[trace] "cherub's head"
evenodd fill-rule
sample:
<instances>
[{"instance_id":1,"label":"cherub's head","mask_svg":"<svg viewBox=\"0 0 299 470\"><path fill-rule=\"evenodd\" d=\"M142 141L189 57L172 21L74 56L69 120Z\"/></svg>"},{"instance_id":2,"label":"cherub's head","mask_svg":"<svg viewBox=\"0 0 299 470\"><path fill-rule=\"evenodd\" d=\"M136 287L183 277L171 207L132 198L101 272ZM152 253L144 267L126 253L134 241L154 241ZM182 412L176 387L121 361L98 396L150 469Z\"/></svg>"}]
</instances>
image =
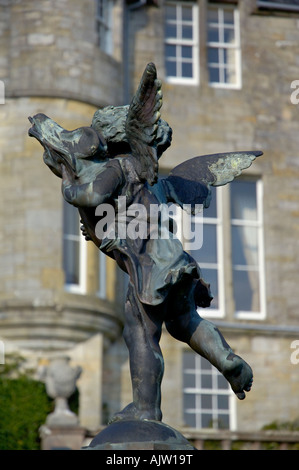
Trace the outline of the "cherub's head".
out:
<instances>
[{"instance_id":1,"label":"cherub's head","mask_svg":"<svg viewBox=\"0 0 299 470\"><path fill-rule=\"evenodd\" d=\"M97 110L94 115L92 121L92 127L103 136L107 144L108 152L109 156L114 156L120 153L126 153L130 151L130 146L126 135L125 126L129 108L129 104L125 106L117 106L119 107L110 106ZM159 119L156 139L154 143L157 149L158 158L160 158L164 151L171 145L172 135L172 130L168 123L162 119Z\"/></svg>"},{"instance_id":2,"label":"cherub's head","mask_svg":"<svg viewBox=\"0 0 299 470\"><path fill-rule=\"evenodd\" d=\"M36 138L40 142L44 148L44 161L56 176L62 177L62 172L61 165L65 165L75 176L79 176L90 161L97 162L104 160L108 157L107 152L107 146L105 140L96 130L91 127L81 127L72 131L66 130L46 115L41 113L29 118L32 125L29 131L29 135Z\"/></svg>"}]
</instances>

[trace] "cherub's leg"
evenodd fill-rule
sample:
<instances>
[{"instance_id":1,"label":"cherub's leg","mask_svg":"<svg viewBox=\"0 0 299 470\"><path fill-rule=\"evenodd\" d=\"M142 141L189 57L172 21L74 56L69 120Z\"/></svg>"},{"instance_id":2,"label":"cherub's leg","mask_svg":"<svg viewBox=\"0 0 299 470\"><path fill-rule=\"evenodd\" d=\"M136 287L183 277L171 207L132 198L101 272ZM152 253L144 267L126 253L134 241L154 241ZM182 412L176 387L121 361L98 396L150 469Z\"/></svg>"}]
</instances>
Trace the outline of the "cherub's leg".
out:
<instances>
[{"instance_id":1,"label":"cherub's leg","mask_svg":"<svg viewBox=\"0 0 299 470\"><path fill-rule=\"evenodd\" d=\"M130 369L133 393L133 402L113 417L112 421L124 419L143 419L162 420L162 415L160 407L161 403L161 385L164 369L164 363L159 343L161 335L162 321L155 319L155 315L151 314L153 309L140 303L135 294L134 288L130 283L125 309L125 319L124 338L129 351Z\"/></svg>"},{"instance_id":2,"label":"cherub's leg","mask_svg":"<svg viewBox=\"0 0 299 470\"><path fill-rule=\"evenodd\" d=\"M197 312L191 288L188 295L187 285L182 290L178 289L169 302L168 309L175 309L176 314L171 316L171 320L166 322L166 326L171 335L177 339L186 343L196 352L207 359L223 374L230 384L233 390L239 399L245 399L245 391L250 391L253 379L252 371L250 367L243 359L236 355L226 341L221 333L215 325L199 316Z\"/></svg>"}]
</instances>

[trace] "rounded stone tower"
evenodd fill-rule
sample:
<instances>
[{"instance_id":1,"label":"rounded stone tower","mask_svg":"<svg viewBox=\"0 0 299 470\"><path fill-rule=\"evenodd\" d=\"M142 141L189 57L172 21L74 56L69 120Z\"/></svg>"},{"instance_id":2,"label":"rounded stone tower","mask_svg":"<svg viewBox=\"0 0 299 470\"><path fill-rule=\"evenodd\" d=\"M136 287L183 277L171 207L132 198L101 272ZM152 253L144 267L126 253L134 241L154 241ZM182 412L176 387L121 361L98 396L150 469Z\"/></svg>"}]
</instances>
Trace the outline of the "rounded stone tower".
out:
<instances>
[{"instance_id":1,"label":"rounded stone tower","mask_svg":"<svg viewBox=\"0 0 299 470\"><path fill-rule=\"evenodd\" d=\"M8 352L10 347L30 353L35 357L48 356L59 351L67 351L84 366L84 361L89 362L89 369L99 370L105 345L119 336L121 329L121 310L115 294L116 273L113 265L100 259L98 251L82 237L79 242L79 220L73 220L79 215L67 212L61 193L59 180L51 175L42 159L43 149L36 141L28 136L29 122L27 117L42 111L68 130L90 124L95 110L102 106L122 104L121 28L117 26L122 14L122 2L99 2L91 0L42 0L38 2L14 0L0 2L0 79L5 88L5 103L0 105L0 217L1 223L0 240L0 316L1 338ZM65 265L78 270L84 278L79 289L69 288ZM71 219L78 233L69 236L64 221ZM87 353L89 342L93 342L92 361ZM89 421L85 412L85 424L94 426L98 423ZM113 21L115 27L113 37L108 30ZM82 379L88 383L88 371ZM69 247L77 241L77 249ZM97 386L94 394L100 396ZM102 8L109 4L109 11Z\"/></svg>"}]
</instances>

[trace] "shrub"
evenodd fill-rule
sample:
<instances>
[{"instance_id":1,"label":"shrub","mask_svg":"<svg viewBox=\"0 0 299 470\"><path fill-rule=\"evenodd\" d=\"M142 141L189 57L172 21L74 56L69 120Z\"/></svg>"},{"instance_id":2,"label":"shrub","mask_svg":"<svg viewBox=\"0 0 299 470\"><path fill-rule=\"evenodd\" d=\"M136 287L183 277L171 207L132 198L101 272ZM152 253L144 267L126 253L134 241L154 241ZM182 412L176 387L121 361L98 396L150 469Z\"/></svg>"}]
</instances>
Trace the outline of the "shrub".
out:
<instances>
[{"instance_id":1,"label":"shrub","mask_svg":"<svg viewBox=\"0 0 299 470\"><path fill-rule=\"evenodd\" d=\"M6 357L6 364L0 366L0 450L36 450L40 449L39 428L45 421L47 416L53 409L53 401L48 397L43 383L35 380L27 373L21 372L20 368L24 360L18 356Z\"/></svg>"}]
</instances>

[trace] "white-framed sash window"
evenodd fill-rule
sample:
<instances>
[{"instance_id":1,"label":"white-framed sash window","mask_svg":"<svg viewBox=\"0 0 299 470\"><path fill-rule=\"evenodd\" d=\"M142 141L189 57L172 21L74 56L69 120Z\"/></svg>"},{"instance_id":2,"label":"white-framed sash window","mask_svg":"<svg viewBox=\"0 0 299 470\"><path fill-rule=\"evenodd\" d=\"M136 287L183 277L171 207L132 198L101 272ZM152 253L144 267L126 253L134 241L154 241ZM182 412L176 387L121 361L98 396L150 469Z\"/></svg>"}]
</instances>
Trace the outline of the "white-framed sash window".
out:
<instances>
[{"instance_id":1,"label":"white-framed sash window","mask_svg":"<svg viewBox=\"0 0 299 470\"><path fill-rule=\"evenodd\" d=\"M112 14L113 0L96 0L96 19L97 41L98 45L101 50L107 54L111 55L113 51L112 21Z\"/></svg>"},{"instance_id":2,"label":"white-framed sash window","mask_svg":"<svg viewBox=\"0 0 299 470\"><path fill-rule=\"evenodd\" d=\"M78 209L63 200L63 267L65 275L65 290L74 293L84 294L86 291L86 277L87 255L87 244L85 239L82 235L80 228L80 219Z\"/></svg>"},{"instance_id":3,"label":"white-framed sash window","mask_svg":"<svg viewBox=\"0 0 299 470\"><path fill-rule=\"evenodd\" d=\"M198 7L195 2L166 2L165 9L165 58L166 80L171 83L196 84L199 82L199 64L198 60L199 40Z\"/></svg>"},{"instance_id":4,"label":"white-framed sash window","mask_svg":"<svg viewBox=\"0 0 299 470\"><path fill-rule=\"evenodd\" d=\"M99 250L98 259L98 285L97 296L102 299L106 299L107 295L107 257L104 253Z\"/></svg>"},{"instance_id":5,"label":"white-framed sash window","mask_svg":"<svg viewBox=\"0 0 299 470\"><path fill-rule=\"evenodd\" d=\"M223 258L223 242L222 235L223 231L222 222L222 210L221 187L220 191L212 187L211 190L212 196L210 205L208 209L203 209L203 213L199 216L193 216L193 224L203 224L202 245L199 249L189 251L191 255L198 263L200 267L203 279L211 285L211 291L213 296L213 300L210 307L204 310L200 309L200 312L206 317L223 317L225 313L224 300Z\"/></svg>"},{"instance_id":6,"label":"white-framed sash window","mask_svg":"<svg viewBox=\"0 0 299 470\"><path fill-rule=\"evenodd\" d=\"M261 319L265 318L266 311L265 300L265 287L263 233L263 213L262 208L263 188L261 180L236 179L231 186L230 191L231 236L232 244L232 276L235 310L235 314L237 318L252 319Z\"/></svg>"},{"instance_id":7,"label":"white-framed sash window","mask_svg":"<svg viewBox=\"0 0 299 470\"><path fill-rule=\"evenodd\" d=\"M239 11L237 7L233 6L215 6L209 5L207 13L207 61L210 86L226 88L241 88L241 48Z\"/></svg>"},{"instance_id":8,"label":"white-framed sash window","mask_svg":"<svg viewBox=\"0 0 299 470\"><path fill-rule=\"evenodd\" d=\"M191 255L198 263L204 280L211 285L211 291L214 298L210 307L205 309L199 308L198 311L201 316L219 318L227 316L226 305L234 306L234 318L263 320L266 316L266 298L263 229L263 187L262 180L253 178L238 178L225 187L211 188L212 192L210 207L203 210L203 217L194 216L192 222L193 226L198 223L203 223L203 234L202 245L197 249L188 250Z\"/></svg>"},{"instance_id":9,"label":"white-framed sash window","mask_svg":"<svg viewBox=\"0 0 299 470\"><path fill-rule=\"evenodd\" d=\"M199 429L207 428L214 429L228 429L232 431L236 429L236 399L228 383L221 373L204 358L191 351L183 351L183 413L184 425L192 428Z\"/></svg>"}]
</instances>

